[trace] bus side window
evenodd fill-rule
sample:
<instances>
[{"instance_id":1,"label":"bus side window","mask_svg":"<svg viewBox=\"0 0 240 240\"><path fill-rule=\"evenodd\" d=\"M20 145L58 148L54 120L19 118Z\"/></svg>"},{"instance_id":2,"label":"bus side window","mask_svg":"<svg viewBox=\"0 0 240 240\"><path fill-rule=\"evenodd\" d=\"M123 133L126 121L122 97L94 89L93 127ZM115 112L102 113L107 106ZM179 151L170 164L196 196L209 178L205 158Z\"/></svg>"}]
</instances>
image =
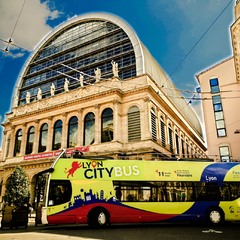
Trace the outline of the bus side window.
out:
<instances>
[{"instance_id":1,"label":"bus side window","mask_svg":"<svg viewBox=\"0 0 240 240\"><path fill-rule=\"evenodd\" d=\"M221 197L221 201L230 201L231 199L229 184L227 183L222 183L224 184L220 187Z\"/></svg>"},{"instance_id":2,"label":"bus side window","mask_svg":"<svg viewBox=\"0 0 240 240\"><path fill-rule=\"evenodd\" d=\"M231 182L233 183L229 183L230 187L231 200L234 200L240 197L240 188L239 183L233 182L235 183Z\"/></svg>"},{"instance_id":3,"label":"bus side window","mask_svg":"<svg viewBox=\"0 0 240 240\"><path fill-rule=\"evenodd\" d=\"M50 185L49 195L48 200L48 205L51 206L62 204L67 202L70 201L72 193L72 191L71 184L69 180L51 180Z\"/></svg>"},{"instance_id":4,"label":"bus side window","mask_svg":"<svg viewBox=\"0 0 240 240\"><path fill-rule=\"evenodd\" d=\"M115 186L115 195L118 200L121 201L122 196L121 187L117 186L116 188Z\"/></svg>"}]
</instances>

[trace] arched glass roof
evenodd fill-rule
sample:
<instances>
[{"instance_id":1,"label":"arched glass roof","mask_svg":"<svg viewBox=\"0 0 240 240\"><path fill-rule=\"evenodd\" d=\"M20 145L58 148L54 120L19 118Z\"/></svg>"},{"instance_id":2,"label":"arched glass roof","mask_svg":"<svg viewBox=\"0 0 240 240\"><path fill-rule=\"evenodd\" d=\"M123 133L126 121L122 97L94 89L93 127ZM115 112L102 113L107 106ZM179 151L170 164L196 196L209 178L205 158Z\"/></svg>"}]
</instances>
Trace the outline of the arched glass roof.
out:
<instances>
[{"instance_id":1,"label":"arched glass roof","mask_svg":"<svg viewBox=\"0 0 240 240\"><path fill-rule=\"evenodd\" d=\"M42 40L25 64L17 82L14 95L13 107L17 105L20 106L26 104L26 95L30 93L30 102L36 100L40 88L43 99L51 96L50 86L54 83L55 89L55 94L63 92L65 79L67 78L69 82L69 90L79 87L79 83L80 72L84 73L84 84L90 84L94 82L94 72L96 68L101 68L101 78L106 79L112 77L112 60L118 63L119 72L119 76L122 80L137 76L145 73L149 74L160 87L164 85L162 90L171 101L175 105L194 128L202 135L202 130L198 118L191 108L187 104L168 77L156 61L140 41L135 33L127 23L120 18L110 14L102 13L90 13L73 18L58 27Z\"/></svg>"}]
</instances>

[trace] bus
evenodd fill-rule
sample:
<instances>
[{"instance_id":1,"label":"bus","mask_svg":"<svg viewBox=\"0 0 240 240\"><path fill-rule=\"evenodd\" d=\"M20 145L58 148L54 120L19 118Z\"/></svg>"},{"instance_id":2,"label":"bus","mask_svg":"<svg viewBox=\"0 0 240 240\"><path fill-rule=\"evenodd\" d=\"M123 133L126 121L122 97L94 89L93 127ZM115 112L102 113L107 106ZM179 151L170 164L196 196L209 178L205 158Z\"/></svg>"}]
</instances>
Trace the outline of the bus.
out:
<instances>
[{"instance_id":1,"label":"bus","mask_svg":"<svg viewBox=\"0 0 240 240\"><path fill-rule=\"evenodd\" d=\"M42 224L87 224L92 227L104 227L111 224L122 223L144 223L168 221L174 222L179 221L206 221L212 224L219 224L225 221L240 221L240 163L227 162L195 161L171 161L125 160L86 158L80 155L79 158L66 158L60 157L56 159L51 168L39 173L38 181L45 185L45 189L38 187L37 205L41 205L41 218Z\"/></svg>"}]
</instances>

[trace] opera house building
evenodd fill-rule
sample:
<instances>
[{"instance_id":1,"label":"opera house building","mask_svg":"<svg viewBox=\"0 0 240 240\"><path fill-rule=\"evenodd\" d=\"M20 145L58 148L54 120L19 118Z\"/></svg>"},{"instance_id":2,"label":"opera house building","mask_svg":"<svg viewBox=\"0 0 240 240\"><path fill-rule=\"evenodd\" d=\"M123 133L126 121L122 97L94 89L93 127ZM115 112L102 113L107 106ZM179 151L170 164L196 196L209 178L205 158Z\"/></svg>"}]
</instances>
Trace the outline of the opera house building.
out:
<instances>
[{"instance_id":1,"label":"opera house building","mask_svg":"<svg viewBox=\"0 0 240 240\"><path fill-rule=\"evenodd\" d=\"M122 19L114 15L103 13L90 13L73 18L58 27L42 40L31 55L23 67L15 86L10 113L6 113L6 119L3 124L4 130L4 136L2 150L2 161L0 162L1 200L4 195L5 187L8 178L18 164L22 166L27 174L31 188L31 201L34 201L34 189L37 173L49 168L61 149L66 149L66 153L70 154L76 150L81 151L84 155L88 155L112 157L116 159L163 160L182 158L204 158L206 149L202 134L202 130L198 117L176 88L167 75L142 43L132 28Z\"/></svg>"}]
</instances>

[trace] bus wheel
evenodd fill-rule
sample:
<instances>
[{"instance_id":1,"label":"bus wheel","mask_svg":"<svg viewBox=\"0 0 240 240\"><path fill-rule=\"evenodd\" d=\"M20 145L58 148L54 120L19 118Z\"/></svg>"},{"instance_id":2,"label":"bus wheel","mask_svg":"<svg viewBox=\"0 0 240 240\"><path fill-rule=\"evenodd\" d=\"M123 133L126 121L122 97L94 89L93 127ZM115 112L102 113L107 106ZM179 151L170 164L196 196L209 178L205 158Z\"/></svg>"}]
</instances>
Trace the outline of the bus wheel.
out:
<instances>
[{"instance_id":1,"label":"bus wheel","mask_svg":"<svg viewBox=\"0 0 240 240\"><path fill-rule=\"evenodd\" d=\"M215 225L220 224L224 222L224 214L221 208L216 207L214 208L209 209L207 213L207 217L208 223Z\"/></svg>"},{"instance_id":2,"label":"bus wheel","mask_svg":"<svg viewBox=\"0 0 240 240\"><path fill-rule=\"evenodd\" d=\"M88 221L89 226L96 228L102 228L107 226L109 222L109 215L105 209L99 208L94 210L89 214Z\"/></svg>"}]
</instances>

